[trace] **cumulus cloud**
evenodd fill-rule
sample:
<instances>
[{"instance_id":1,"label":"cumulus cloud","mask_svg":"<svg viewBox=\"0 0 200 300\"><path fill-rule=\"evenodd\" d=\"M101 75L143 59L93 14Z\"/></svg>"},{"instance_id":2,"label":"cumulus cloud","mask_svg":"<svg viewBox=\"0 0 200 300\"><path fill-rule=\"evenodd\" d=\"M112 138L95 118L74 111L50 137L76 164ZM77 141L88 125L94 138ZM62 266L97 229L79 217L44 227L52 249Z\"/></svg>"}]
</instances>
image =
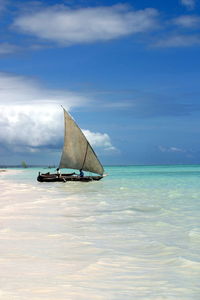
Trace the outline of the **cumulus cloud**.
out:
<instances>
[{"instance_id":1,"label":"cumulus cloud","mask_svg":"<svg viewBox=\"0 0 200 300\"><path fill-rule=\"evenodd\" d=\"M98 147L102 148L107 151L114 151L117 149L112 145L111 140L108 134L104 133L95 133L88 130L83 130L84 135L86 136L88 140L94 147Z\"/></svg>"},{"instance_id":2,"label":"cumulus cloud","mask_svg":"<svg viewBox=\"0 0 200 300\"><path fill-rule=\"evenodd\" d=\"M15 152L34 152L43 149L52 149L57 150L62 148L63 138L63 113L60 104L62 104L69 110L76 106L88 105L88 99L67 91L51 90L42 88L40 84L36 81L22 76L0 73L0 97L1 101L0 106L1 115L0 124L0 145L3 147ZM95 133L85 130L85 134L93 146L108 150L113 150L110 138L107 134Z\"/></svg>"},{"instance_id":3,"label":"cumulus cloud","mask_svg":"<svg viewBox=\"0 0 200 300\"><path fill-rule=\"evenodd\" d=\"M38 105L34 106L30 105L17 105L11 106L0 105L1 113L1 119L0 124L1 128L0 135L0 143L12 150L18 152L34 152L43 149L57 150L62 148L63 136L63 117L62 110L54 105L49 104L42 107ZM88 130L82 130L92 146L110 151L115 149L112 145L109 135L105 133L95 133Z\"/></svg>"},{"instance_id":4,"label":"cumulus cloud","mask_svg":"<svg viewBox=\"0 0 200 300\"><path fill-rule=\"evenodd\" d=\"M195 7L195 0L181 0L182 5L186 6L188 9L194 9Z\"/></svg>"},{"instance_id":5,"label":"cumulus cloud","mask_svg":"<svg viewBox=\"0 0 200 300\"><path fill-rule=\"evenodd\" d=\"M1 113L1 119L0 124L1 128L0 135L0 143L5 145L12 149L17 150L23 150L23 146L25 147L24 149L29 151L33 151L40 147L44 147L48 145L52 147L56 147L62 137L61 128L62 130L62 116L61 111L54 105L47 104L42 107L38 105L33 106L31 105L11 105L13 106L0 105Z\"/></svg>"},{"instance_id":6,"label":"cumulus cloud","mask_svg":"<svg viewBox=\"0 0 200 300\"><path fill-rule=\"evenodd\" d=\"M165 48L170 47L187 47L200 45L200 35L196 34L191 35L177 34L175 35L169 36L165 38L158 40L153 46L157 47L161 47Z\"/></svg>"},{"instance_id":7,"label":"cumulus cloud","mask_svg":"<svg viewBox=\"0 0 200 300\"><path fill-rule=\"evenodd\" d=\"M65 7L50 7L31 14L25 14L20 16L14 21L13 28L14 28L21 32L35 36L41 39L43 39L61 44L68 45L80 43L88 43L96 41L103 41L113 39L132 34L145 32L154 28L157 26L157 21L158 11L152 8L148 8L143 10L132 10L128 5L116 5L108 7L97 7L76 9L72 9Z\"/></svg>"},{"instance_id":8,"label":"cumulus cloud","mask_svg":"<svg viewBox=\"0 0 200 300\"><path fill-rule=\"evenodd\" d=\"M199 27L200 25L200 18L199 16L191 15L182 15L184 16L179 16L179 17L174 19L173 22L175 24L182 27L188 28L192 28Z\"/></svg>"}]
</instances>

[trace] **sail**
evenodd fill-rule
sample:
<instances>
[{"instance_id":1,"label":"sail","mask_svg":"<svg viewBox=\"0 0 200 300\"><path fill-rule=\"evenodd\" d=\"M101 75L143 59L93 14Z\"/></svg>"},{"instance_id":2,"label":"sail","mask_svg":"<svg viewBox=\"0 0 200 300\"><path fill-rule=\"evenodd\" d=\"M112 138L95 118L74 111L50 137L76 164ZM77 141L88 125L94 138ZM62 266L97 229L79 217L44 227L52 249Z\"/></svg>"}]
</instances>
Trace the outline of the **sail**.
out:
<instances>
[{"instance_id":1,"label":"sail","mask_svg":"<svg viewBox=\"0 0 200 300\"><path fill-rule=\"evenodd\" d=\"M97 157L94 151L81 130L69 114L64 110L65 133L64 138L64 143L63 150L60 163L59 168L66 168L82 170L91 172L96 173L102 175L104 171L103 167Z\"/></svg>"}]
</instances>

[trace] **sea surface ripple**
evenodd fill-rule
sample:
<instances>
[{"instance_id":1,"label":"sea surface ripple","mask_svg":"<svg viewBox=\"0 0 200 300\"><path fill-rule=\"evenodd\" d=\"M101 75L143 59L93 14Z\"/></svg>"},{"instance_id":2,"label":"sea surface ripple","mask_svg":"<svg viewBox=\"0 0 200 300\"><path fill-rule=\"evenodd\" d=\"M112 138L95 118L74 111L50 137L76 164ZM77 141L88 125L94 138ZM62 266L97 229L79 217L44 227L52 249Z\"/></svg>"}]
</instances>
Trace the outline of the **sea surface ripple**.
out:
<instances>
[{"instance_id":1,"label":"sea surface ripple","mask_svg":"<svg viewBox=\"0 0 200 300\"><path fill-rule=\"evenodd\" d=\"M200 210L199 206L200 198L200 166L122 166L120 167L107 167L106 172L110 175L98 182L81 183L77 182L55 183L38 183L36 179L38 170L34 168L19 171L11 170L1 173L0 178L1 199L0 207L0 300L38 300L42 299L55 300L131 300L135 299L160 300L164 299L199 300L200 290L199 280L200 276Z\"/></svg>"}]
</instances>

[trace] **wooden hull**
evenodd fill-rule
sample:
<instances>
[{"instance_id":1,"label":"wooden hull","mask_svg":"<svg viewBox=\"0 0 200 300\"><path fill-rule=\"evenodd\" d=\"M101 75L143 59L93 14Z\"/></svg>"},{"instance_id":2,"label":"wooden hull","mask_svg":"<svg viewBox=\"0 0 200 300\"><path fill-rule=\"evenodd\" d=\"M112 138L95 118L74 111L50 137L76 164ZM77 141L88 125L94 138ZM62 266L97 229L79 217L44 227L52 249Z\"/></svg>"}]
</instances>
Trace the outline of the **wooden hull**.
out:
<instances>
[{"instance_id":1,"label":"wooden hull","mask_svg":"<svg viewBox=\"0 0 200 300\"><path fill-rule=\"evenodd\" d=\"M81 177L77 175L74 175L74 173L70 174L63 174L60 176L59 176L56 174L39 174L37 178L38 181L41 182L60 182L77 181L84 182L95 181L93 180L98 181L104 177L102 176L87 176Z\"/></svg>"}]
</instances>

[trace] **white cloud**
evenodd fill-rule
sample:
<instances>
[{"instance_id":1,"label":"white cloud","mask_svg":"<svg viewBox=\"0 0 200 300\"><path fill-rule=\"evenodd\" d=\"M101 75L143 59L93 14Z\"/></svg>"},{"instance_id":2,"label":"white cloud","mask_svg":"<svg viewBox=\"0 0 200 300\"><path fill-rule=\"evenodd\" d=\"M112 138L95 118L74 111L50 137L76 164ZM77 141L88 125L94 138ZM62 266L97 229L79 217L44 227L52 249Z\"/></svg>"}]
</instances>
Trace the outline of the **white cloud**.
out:
<instances>
[{"instance_id":1,"label":"white cloud","mask_svg":"<svg viewBox=\"0 0 200 300\"><path fill-rule=\"evenodd\" d=\"M0 105L1 115L1 120L0 124L1 128L0 135L0 142L10 147L10 148L14 147L16 149L23 149L23 145L27 151L28 147L30 150L39 147L49 145L56 146L59 140L62 136L62 117L61 110L54 105L44 105L43 103L43 107L36 105L11 105L13 106Z\"/></svg>"},{"instance_id":2,"label":"white cloud","mask_svg":"<svg viewBox=\"0 0 200 300\"><path fill-rule=\"evenodd\" d=\"M176 147L172 146L174 147L166 147L160 146L158 147L161 152L174 152L185 153L186 151L186 150Z\"/></svg>"},{"instance_id":3,"label":"white cloud","mask_svg":"<svg viewBox=\"0 0 200 300\"><path fill-rule=\"evenodd\" d=\"M63 104L67 109L77 106L82 106L88 103L89 99L67 90L63 90L49 89L42 87L40 83L36 80L32 78L28 78L24 76L20 76L7 73L0 72L0 103L8 105L11 104L38 104L40 105L45 103L51 104L53 103L59 105Z\"/></svg>"},{"instance_id":4,"label":"white cloud","mask_svg":"<svg viewBox=\"0 0 200 300\"><path fill-rule=\"evenodd\" d=\"M176 34L178 35L173 35L166 38L161 39L156 42L153 46L156 47L187 47L200 45L200 36L198 35L182 35Z\"/></svg>"},{"instance_id":5,"label":"white cloud","mask_svg":"<svg viewBox=\"0 0 200 300\"><path fill-rule=\"evenodd\" d=\"M174 24L182 27L191 28L198 27L200 24L200 18L199 16L189 15L184 15L174 19L173 22Z\"/></svg>"},{"instance_id":6,"label":"white cloud","mask_svg":"<svg viewBox=\"0 0 200 300\"><path fill-rule=\"evenodd\" d=\"M158 11L152 8L148 8L143 10L132 10L129 6L123 5L114 5L116 6L104 7L97 7L76 9L72 9L65 7L53 7L41 10L37 12L20 16L14 21L13 28L24 33L33 35L39 38L55 42L61 44L68 45L80 43L88 43L96 41L103 41L113 39L131 34L145 32L154 28L157 26L157 21Z\"/></svg>"},{"instance_id":7,"label":"white cloud","mask_svg":"<svg viewBox=\"0 0 200 300\"><path fill-rule=\"evenodd\" d=\"M181 0L181 3L189 9L194 9L195 5L195 0Z\"/></svg>"},{"instance_id":8,"label":"white cloud","mask_svg":"<svg viewBox=\"0 0 200 300\"><path fill-rule=\"evenodd\" d=\"M117 149L112 145L111 140L108 134L104 133L105 134L99 133L95 133L88 130L83 130L84 135L86 136L88 140L91 144L92 146L97 147L103 148L104 150L109 151L114 151Z\"/></svg>"},{"instance_id":9,"label":"white cloud","mask_svg":"<svg viewBox=\"0 0 200 300\"><path fill-rule=\"evenodd\" d=\"M20 45L11 44L6 42L4 43L0 43L0 55L7 55L19 52L24 52L22 51L27 50L29 49L34 51L37 50L43 49L48 47L50 47L46 45L46 46L39 44L33 44L29 46L26 46L26 47L22 45L18 46Z\"/></svg>"},{"instance_id":10,"label":"white cloud","mask_svg":"<svg viewBox=\"0 0 200 300\"><path fill-rule=\"evenodd\" d=\"M17 46L12 44L6 43L0 43L0 55L9 54L14 53L20 50L20 47Z\"/></svg>"},{"instance_id":11,"label":"white cloud","mask_svg":"<svg viewBox=\"0 0 200 300\"><path fill-rule=\"evenodd\" d=\"M12 75L0 73L0 109L1 113L0 124L0 145L7 148L11 151L18 152L32 152L42 149L56 149L61 146L63 139L63 113L60 104L64 105L66 109L70 110L73 106L80 106L87 105L89 100L76 94L65 91L44 89L35 81L22 76ZM95 133L85 130L84 132L93 146L108 150L113 150L110 138L107 134Z\"/></svg>"},{"instance_id":12,"label":"white cloud","mask_svg":"<svg viewBox=\"0 0 200 300\"><path fill-rule=\"evenodd\" d=\"M35 106L29 105L18 105L10 106L0 105L1 115L0 128L1 126L0 137L0 143L7 147L14 152L32 152L40 150L42 148L51 150L60 147L63 140L63 115L62 110L54 105L47 104L42 106L36 105ZM115 149L112 145L109 135L105 133L95 133L88 130L82 130L92 146L108 151L115 150Z\"/></svg>"}]
</instances>

